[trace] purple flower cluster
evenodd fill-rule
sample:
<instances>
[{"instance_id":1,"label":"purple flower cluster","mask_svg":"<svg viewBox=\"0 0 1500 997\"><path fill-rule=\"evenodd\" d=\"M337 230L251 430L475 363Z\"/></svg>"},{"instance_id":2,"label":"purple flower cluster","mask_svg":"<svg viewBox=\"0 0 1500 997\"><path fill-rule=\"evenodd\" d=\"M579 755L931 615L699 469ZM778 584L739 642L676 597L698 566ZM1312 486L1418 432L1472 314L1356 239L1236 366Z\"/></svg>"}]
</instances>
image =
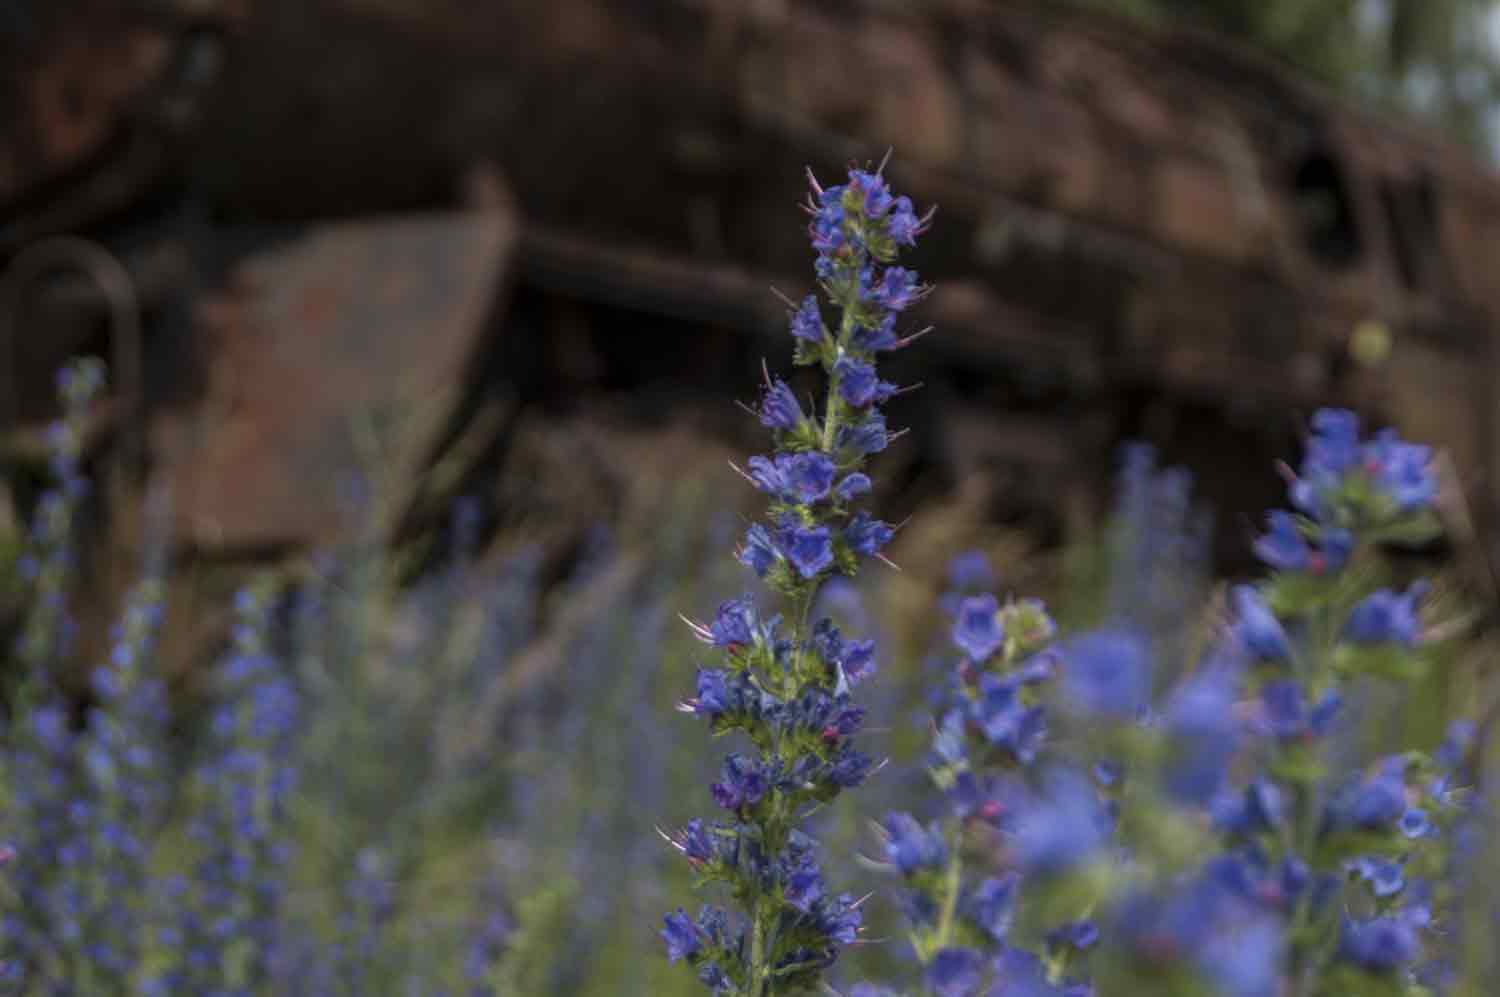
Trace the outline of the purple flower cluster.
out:
<instances>
[{"instance_id":1,"label":"purple flower cluster","mask_svg":"<svg viewBox=\"0 0 1500 997\"><path fill-rule=\"evenodd\" d=\"M1323 409L1314 414L1302 464L1290 481L1289 496L1292 511L1280 510L1270 513L1267 532L1254 543L1257 557L1277 571L1319 574L1342 571L1357 541L1381 540L1386 536L1431 528L1431 507L1437 496L1437 480L1431 465L1431 448L1403 441L1392 429L1383 430L1370 439L1362 439L1359 417L1347 410Z\"/></svg>"},{"instance_id":2,"label":"purple flower cluster","mask_svg":"<svg viewBox=\"0 0 1500 997\"><path fill-rule=\"evenodd\" d=\"M1057 628L1041 603L1027 598L1002 604L991 594L983 593L943 599L952 621L950 638L962 654L940 697L930 772L944 795L944 815L926 823L907 813L892 813L880 824L883 858L903 879L902 906L909 920L914 947L931 993L964 997L980 994L1025 994L1079 997L1092 993L1087 983L1066 972L1072 958L1095 946L1099 932L1084 914L1049 926L1047 971L1038 957L1012 943L1011 930L1024 884L1072 877L1101 855L1111 832L1111 816L1093 784L1061 765L1031 772L1049 730L1041 691L1058 674L1073 670L1051 645ZM956 560L950 573L957 590L993 579L981 555L967 554Z\"/></svg>"},{"instance_id":3,"label":"purple flower cluster","mask_svg":"<svg viewBox=\"0 0 1500 997\"><path fill-rule=\"evenodd\" d=\"M940 698L931 769L948 802L946 817L928 821L894 813L879 825L884 858L904 882L903 905L929 993L948 995L1090 995L1093 984L1123 992L1203 992L1239 997L1404 992L1435 972L1426 951L1445 917L1440 872L1464 794L1452 790L1457 749L1397 755L1351 766L1347 745L1334 752L1352 676L1411 679L1425 662L1421 581L1400 590L1379 587L1371 564L1383 541L1418 539L1432 527L1427 452L1387 432L1365 441L1350 413L1320 412L1291 498L1296 511L1275 513L1255 550L1278 571L1265 583L1231 588L1229 622L1195 666L1159 667L1168 646L1126 607L1154 603L1150 592L1113 602L1106 627L1049 645L1055 630L1038 604L974 595L944 601L963 658ZM1055 687L1061 707L1050 720L1041 692ZM1135 481L1136 496L1149 503L1155 490ZM955 576L983 574L970 557ZM1021 938L1046 950L1037 955L1016 944ZM1138 545L1121 552L1139 562Z\"/></svg>"},{"instance_id":4,"label":"purple flower cluster","mask_svg":"<svg viewBox=\"0 0 1500 997\"><path fill-rule=\"evenodd\" d=\"M103 368L95 360L68 367L58 382L66 417L52 431L54 488L41 497L22 575L30 584L31 605L17 654L26 668L4 757L10 808L7 835L18 853L10 880L20 903L4 920L5 972L10 979L68 979L85 992L111 986L138 965L146 944L144 899L149 878L149 847L160 822L166 795L160 755L165 725L164 689L151 667L161 615L162 566L154 555L109 634L108 657L89 673L91 700L79 723L55 681L55 665L69 653L67 595L74 562L74 517L87 485L80 468L81 433L88 403L103 386Z\"/></svg>"},{"instance_id":5,"label":"purple flower cluster","mask_svg":"<svg viewBox=\"0 0 1500 997\"><path fill-rule=\"evenodd\" d=\"M1294 511L1275 511L1254 550L1277 573L1259 585L1238 585L1230 591L1231 621L1204 660L1155 697L1150 658L1128 649L1127 635L1092 635L1067 647L1069 706L1092 723L1090 741L1126 762L1109 780L1126 787L1116 798L1132 866L1143 872L1121 884L1101 915L1102 936L1140 988L1170 987L1190 977L1232 997L1275 997L1281 993L1404 992L1420 962L1423 935L1437 918L1430 884L1418 884L1414 872L1440 867L1442 829L1457 818L1441 763L1413 754L1388 757L1351 771L1330 745L1343 720L1347 681L1361 675L1407 679L1422 668L1421 581L1401 592L1374 587L1371 563L1382 540L1420 537L1431 525L1432 481L1425 448L1404 443L1390 431L1361 441L1357 419L1349 412L1321 411L1290 494ZM1097 726L1113 713L1119 727Z\"/></svg>"},{"instance_id":6,"label":"purple flower cluster","mask_svg":"<svg viewBox=\"0 0 1500 997\"><path fill-rule=\"evenodd\" d=\"M91 405L104 388L104 366L92 357L69 365L59 374L57 388L64 416L49 429L51 485L40 497L33 512L28 546L16 567L34 595L17 644L17 655L32 682L46 681L41 673L55 657L67 653L73 628L67 612L67 599L77 560L73 523L90 486L82 470L83 436Z\"/></svg>"},{"instance_id":7,"label":"purple flower cluster","mask_svg":"<svg viewBox=\"0 0 1500 997\"><path fill-rule=\"evenodd\" d=\"M772 430L777 450L773 455L751 457L743 474L772 500L768 522L750 527L737 556L774 590L794 599L799 589L832 573L853 574L862 558L878 557L894 533L888 525L849 509L850 503L870 491L871 481L861 468L868 457L883 450L891 438L879 407L897 393L897 387L879 377L876 366L879 354L907 346L916 336L899 337L894 330L902 312L927 292L913 272L894 264L900 248L912 245L929 220L917 217L906 197L893 197L881 174L854 170L846 184L822 189L815 181L808 206L812 244L818 252L817 270L825 294L843 316L836 328L825 324L817 296L809 295L792 308L789 319L798 365L821 366L829 379L827 406L822 418L804 412L787 382L767 376L759 412L761 424Z\"/></svg>"},{"instance_id":8,"label":"purple flower cluster","mask_svg":"<svg viewBox=\"0 0 1500 997\"><path fill-rule=\"evenodd\" d=\"M236 619L229 649L217 672L222 691L207 733L209 754L194 774L188 836L197 856L190 877L167 883L172 959L153 981L163 992L209 992L228 978L259 986L269 980L283 920L290 846L287 831L289 797L295 785L296 770L291 756L299 698L279 659L271 653L269 631L273 600L267 585L243 588L235 598Z\"/></svg>"},{"instance_id":9,"label":"purple flower cluster","mask_svg":"<svg viewBox=\"0 0 1500 997\"><path fill-rule=\"evenodd\" d=\"M895 264L900 248L912 246L928 220L916 217L909 199L892 195L881 173L852 170L845 185L813 188L808 208L821 288L842 317L833 327L826 324L816 295L792 306L789 322L799 365L820 367L829 381L823 411L805 411L788 384L768 375L757 415L773 436L773 453L750 458L741 474L770 499L767 520L749 527L736 556L790 606L786 615L764 613L750 596L722 603L710 624L692 624L698 637L719 652L722 663L698 670L694 693L680 708L705 719L716 734L740 732L750 749L729 753L711 790L724 815L716 822L693 821L667 838L692 864L701 881L722 883L741 908L740 918L710 905L693 919L681 910L667 916L662 934L670 960L690 962L701 981L716 993L762 997L810 990L862 927L858 902L827 889L812 842L798 827L812 810L866 780L873 761L854 746L866 713L851 699L854 688L874 671L874 642L846 638L829 619L810 621L819 588L835 576L853 576L865 560L882 557L894 528L852 505L872 490L864 463L891 439L879 407L898 391L876 372L878 354L909 344L894 331L900 314L926 292L914 273Z\"/></svg>"}]
</instances>

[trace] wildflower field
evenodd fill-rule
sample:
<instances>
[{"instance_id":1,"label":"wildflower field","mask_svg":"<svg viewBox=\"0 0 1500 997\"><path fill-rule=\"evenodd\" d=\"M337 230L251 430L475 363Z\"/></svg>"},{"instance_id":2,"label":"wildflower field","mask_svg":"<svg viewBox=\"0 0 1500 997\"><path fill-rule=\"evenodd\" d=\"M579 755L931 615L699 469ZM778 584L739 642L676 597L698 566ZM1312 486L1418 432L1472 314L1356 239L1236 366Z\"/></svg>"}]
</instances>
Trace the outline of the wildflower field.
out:
<instances>
[{"instance_id":1,"label":"wildflower field","mask_svg":"<svg viewBox=\"0 0 1500 997\"><path fill-rule=\"evenodd\" d=\"M0 537L0 621L8 636L0 811L3 987L23 995L789 995L1375 997L1499 994L1500 856L1496 854L1489 646L1473 598L1430 550L1444 528L1430 450L1335 408L1311 417L1302 455L1288 454L1286 502L1246 539L1263 570L1254 579L1213 579L1188 472L1160 468L1144 446L1121 453L1113 515L1098 535L1042 566L1022 543L946 508L888 524L871 504L883 452L898 446L902 387L881 377L886 354L922 347L923 280L900 260L940 218L892 192L878 167L809 191L810 294L788 301L788 354L768 359L750 415L770 437L767 451L662 487L561 555L532 523L491 523L463 500L416 567L377 530L379 491L351 504L349 540L264 573L223 601L222 649L190 689L165 669L158 644L176 566L152 542L99 660L80 660L72 595L90 562L83 522L97 491L79 441L108 374L86 359L61 372L52 462L23 536ZM163 517L172 496L158 495L145 513Z\"/></svg>"}]
</instances>

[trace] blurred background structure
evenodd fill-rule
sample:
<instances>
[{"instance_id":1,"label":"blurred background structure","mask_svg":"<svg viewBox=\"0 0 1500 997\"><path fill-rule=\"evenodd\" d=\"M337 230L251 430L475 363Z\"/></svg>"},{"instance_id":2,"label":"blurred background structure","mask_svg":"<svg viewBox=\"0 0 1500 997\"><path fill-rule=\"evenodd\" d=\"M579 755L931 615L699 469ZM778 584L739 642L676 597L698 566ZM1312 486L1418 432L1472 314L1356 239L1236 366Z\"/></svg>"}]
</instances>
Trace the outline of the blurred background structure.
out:
<instances>
[{"instance_id":1,"label":"blurred background structure","mask_svg":"<svg viewBox=\"0 0 1500 997\"><path fill-rule=\"evenodd\" d=\"M675 993L661 965L642 966L640 927L667 905L673 875L645 828L692 812L678 800L702 766L675 755L658 719L689 684L695 647L670 621L734 593L733 512L754 500L724 465L759 441L730 398L752 399L760 358L785 356L785 306L809 290L810 256L797 224L804 166L827 180L894 150L892 184L940 214L914 261L939 287L915 314L937 332L882 370L922 387L891 409L913 432L882 457L877 508L905 527L892 552L907 570L864 593L830 592L885 637L890 756L918 753L944 564L976 541L1001 565L1000 590L1047 595L1065 621L1133 612L1177 640L1205 618L1211 576L1251 571L1247 539L1284 489L1273 462L1292 454L1314 408L1341 403L1444 450L1449 555L1495 606L1491 564L1500 562L1500 283L1489 273L1499 244L1500 3L1489 0L346 0L18 0L0 11L0 563L48 486L55 371L81 352L108 359L110 390L84 426L84 463L92 480L78 573L79 659L97 660L147 547L166 538L173 563L162 652L179 682L222 649L230 593L255 571L286 568L314 597L309 673L334 679L309 693L306 781L320 832L342 829L337 864L369 845L428 868L420 900L473 883L474 839L434 832L446 807L499 836L500 868L557 878L505 883L510 993ZM1086 552L1102 543L1124 441L1141 439L1197 476L1194 490L1137 452L1116 510L1138 533L1119 585ZM1120 606L1144 576L1160 606ZM0 576L0 636L20 615ZM858 820L840 811L840 839L856 850ZM326 572L314 553L355 554Z\"/></svg>"},{"instance_id":2,"label":"blurred background structure","mask_svg":"<svg viewBox=\"0 0 1500 997\"><path fill-rule=\"evenodd\" d=\"M896 181L944 217L922 263L945 276L924 315L940 334L902 373L927 387L906 406L918 440L904 486L944 490L982 470L994 484L992 514L1055 541L1102 506L1114 446L1139 436L1199 470L1201 493L1221 510L1220 557L1228 557L1280 484L1245 454L1283 454L1315 404L1346 403L1446 447L1465 470L1471 521L1488 531L1497 508L1494 325L1500 306L1488 253L1500 232L1500 188L1482 160L1494 65L1484 31L1498 22L1484 3L1126 0L1081 5L957 0L919 4L588 0L487 5L363 0L70 0L8 7L0 148L0 345L4 352L3 458L13 467L40 453L38 429L53 412L49 372L84 348L116 358L115 402L96 435L175 482L178 543L207 557L257 557L327 539L338 523L340 468L357 462L353 415L400 407L407 477L449 454L448 493L497 468L519 425L539 412L576 420L575 431L684 422L733 441L735 415L720 399L751 390L744 373L779 335L783 312L767 286L800 295L804 251L788 224L803 164L827 176L897 148ZM396 518L408 525L442 506L416 487Z\"/></svg>"}]
</instances>

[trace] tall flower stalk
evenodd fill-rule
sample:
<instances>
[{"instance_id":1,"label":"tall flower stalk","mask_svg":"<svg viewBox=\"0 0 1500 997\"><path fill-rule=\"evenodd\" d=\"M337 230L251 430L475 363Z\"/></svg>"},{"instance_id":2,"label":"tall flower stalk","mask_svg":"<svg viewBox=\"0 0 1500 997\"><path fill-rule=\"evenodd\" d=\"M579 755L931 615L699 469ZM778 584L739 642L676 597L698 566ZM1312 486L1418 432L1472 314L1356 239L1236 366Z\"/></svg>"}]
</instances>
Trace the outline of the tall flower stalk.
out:
<instances>
[{"instance_id":1,"label":"tall flower stalk","mask_svg":"<svg viewBox=\"0 0 1500 997\"><path fill-rule=\"evenodd\" d=\"M1023 993L1031 997L1082 997L1093 992L1075 977L1074 957L1093 946L1098 934L1085 904L1067 906L1045 926L1046 961L1023 948L1012 929L1023 881L1070 871L1099 851L1110 828L1105 812L1086 780L1057 767L1037 775L1032 770L1047 738L1047 716L1041 694L1059 670L1060 657L1050 643L1057 629L1041 603L1028 598L1001 603L989 592L961 597L956 591L943 600L952 617L951 639L962 655L938 695L929 773L943 795L940 816L925 824L908 812L890 813L879 827L885 862L903 877L902 906L909 922L912 948L924 971L925 992L943 997L981 993ZM961 586L968 577L989 584L988 568L970 554L953 577Z\"/></svg>"},{"instance_id":2,"label":"tall flower stalk","mask_svg":"<svg viewBox=\"0 0 1500 997\"><path fill-rule=\"evenodd\" d=\"M1318 997L1428 993L1418 982L1437 973L1450 906L1439 881L1464 794L1452 790L1453 746L1430 757L1414 750L1361 763L1351 755L1349 704L1371 680L1403 682L1419 676L1432 660L1422 617L1423 581L1400 591L1387 588L1382 543L1429 538L1438 527L1431 509L1436 490L1427 448L1402 441L1390 430L1365 439L1352 412L1325 409L1316 414L1300 470L1289 474L1291 509L1272 512L1254 551L1275 573L1266 581L1231 589L1232 622L1201 664L1179 679L1140 720L1111 724L1101 701L1072 694L1074 709L1088 718L1089 743L1124 760L1115 795L1124 860L1101 929L1105 949L1095 977L1124 992L1209 992L1237 997ZM1098 634L1069 646L1069 678L1147 675L1145 645L1124 634Z\"/></svg>"},{"instance_id":3,"label":"tall flower stalk","mask_svg":"<svg viewBox=\"0 0 1500 997\"><path fill-rule=\"evenodd\" d=\"M830 619L811 619L815 596L829 577L855 575L863 561L880 557L894 530L854 505L872 486L863 467L893 438L878 407L898 391L875 371L878 356L913 342L895 331L901 313L927 292L915 273L896 264L901 249L912 246L931 218L917 216L909 199L892 195L881 173L855 170L845 184L824 189L812 178L807 208L820 288L840 317L830 326L815 294L789 306L796 365L820 368L828 381L821 411L806 412L787 382L766 374L763 398L755 413L774 439L771 455L751 457L741 474L770 499L766 520L751 525L736 553L780 603L780 611L764 611L751 596L724 602L710 624L691 624L697 636L723 656L720 666L699 669L695 695L680 708L705 719L716 736L740 732L746 748L727 755L711 794L725 815L714 821L695 820L666 838L691 862L700 884L721 883L739 914L706 905L695 920L680 909L666 916L662 934L670 960L686 960L714 993L764 997L814 988L843 946L856 941L862 922L859 900L827 891L806 822L812 813L867 777L873 761L852 745L865 717L850 691L874 671L874 641L845 638Z\"/></svg>"}]
</instances>

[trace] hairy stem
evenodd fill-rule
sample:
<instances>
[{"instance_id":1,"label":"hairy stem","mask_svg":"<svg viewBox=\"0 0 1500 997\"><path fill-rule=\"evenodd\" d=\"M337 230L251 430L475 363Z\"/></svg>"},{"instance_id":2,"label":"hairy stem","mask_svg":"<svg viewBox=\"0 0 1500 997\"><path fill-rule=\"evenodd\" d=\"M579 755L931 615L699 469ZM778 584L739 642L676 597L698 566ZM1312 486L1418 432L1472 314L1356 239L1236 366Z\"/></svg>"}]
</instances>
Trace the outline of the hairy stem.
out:
<instances>
[{"instance_id":1,"label":"hairy stem","mask_svg":"<svg viewBox=\"0 0 1500 997\"><path fill-rule=\"evenodd\" d=\"M962 877L962 861L959 848L954 847L945 873L944 888L944 899L940 914L935 943L935 952L951 946Z\"/></svg>"},{"instance_id":2,"label":"hairy stem","mask_svg":"<svg viewBox=\"0 0 1500 997\"><path fill-rule=\"evenodd\" d=\"M762 900L757 897L751 913L752 928L749 989L747 997L765 997L769 966L766 966L766 930L765 919L762 915Z\"/></svg>"}]
</instances>

